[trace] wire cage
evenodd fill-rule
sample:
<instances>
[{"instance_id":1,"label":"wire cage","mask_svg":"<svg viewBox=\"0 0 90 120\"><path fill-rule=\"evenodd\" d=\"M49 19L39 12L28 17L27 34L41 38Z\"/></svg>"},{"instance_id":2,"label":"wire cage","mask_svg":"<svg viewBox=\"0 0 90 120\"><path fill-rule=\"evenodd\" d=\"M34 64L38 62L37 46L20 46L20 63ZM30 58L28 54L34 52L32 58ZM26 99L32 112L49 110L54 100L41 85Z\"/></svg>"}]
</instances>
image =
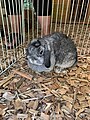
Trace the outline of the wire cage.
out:
<instances>
[{"instance_id":1,"label":"wire cage","mask_svg":"<svg viewBox=\"0 0 90 120\"><path fill-rule=\"evenodd\" d=\"M42 19L42 24L39 23L39 20L33 2L37 1L37 11L38 13L39 6L38 2L39 0L0 0L0 120L41 120L90 120L90 0L52 0L52 13L50 17L50 35L54 32L61 32L65 34L71 38L74 42L76 44L78 56L78 61L76 65L71 68L67 69L64 72L58 73L53 72L55 71L38 73L30 69L26 61L26 47L34 38L43 37L43 32L41 28L41 25L43 26L43 16ZM45 0L40 0L42 3L42 8L44 7L43 3ZM7 12L6 3L8 3L8 10ZM48 23L48 16L45 22ZM49 6L47 3L47 12ZM47 0L48 4L50 0ZM43 8L41 12L43 13ZM12 12L13 14L15 16L12 16ZM13 13L16 12L16 14ZM47 25L46 28L47 31ZM12 5L11 2L12 1Z\"/></svg>"},{"instance_id":2,"label":"wire cage","mask_svg":"<svg viewBox=\"0 0 90 120\"><path fill-rule=\"evenodd\" d=\"M18 18L13 20L15 24L19 23L19 29L20 27L19 33L22 37L21 36L21 41L18 41L16 44L16 48L14 48L14 42L13 45L13 49L10 47L8 50L7 36L11 33L13 37L13 27L12 23L11 18L8 18L6 7L6 3L5 0L1 0L0 3L0 74L1 74L8 69L19 59L25 54L25 49L27 45L30 41L36 37L43 36L41 31L40 26L38 22L37 17L34 10L33 3L32 1L28 0L21 1L21 9L22 13L20 22ZM50 33L54 32L55 31L59 31L64 33L71 37L74 41L77 46L78 51L78 55L90 55L90 0L52 0L52 11L51 20ZM11 40L10 36L8 39L10 45ZM19 36L18 34L18 37L15 33L15 36L18 40ZM20 1L18 0L18 4ZM10 13L11 11L9 7ZM10 23L11 21L11 25L10 27ZM13 4L12 5L14 8Z\"/></svg>"}]
</instances>

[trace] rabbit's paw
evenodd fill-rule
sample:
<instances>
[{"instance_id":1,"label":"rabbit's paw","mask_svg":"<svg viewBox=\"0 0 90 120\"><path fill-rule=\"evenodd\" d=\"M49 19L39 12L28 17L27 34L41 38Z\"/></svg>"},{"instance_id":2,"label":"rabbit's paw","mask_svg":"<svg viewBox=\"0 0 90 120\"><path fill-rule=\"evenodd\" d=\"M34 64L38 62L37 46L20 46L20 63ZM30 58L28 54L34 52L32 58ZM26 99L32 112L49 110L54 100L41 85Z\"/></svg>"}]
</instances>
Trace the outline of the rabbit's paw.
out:
<instances>
[{"instance_id":1,"label":"rabbit's paw","mask_svg":"<svg viewBox=\"0 0 90 120\"><path fill-rule=\"evenodd\" d=\"M59 67L55 67L54 70L55 73L67 73L67 70L63 68Z\"/></svg>"},{"instance_id":2,"label":"rabbit's paw","mask_svg":"<svg viewBox=\"0 0 90 120\"><path fill-rule=\"evenodd\" d=\"M63 69L60 67L55 67L54 69L55 73L60 73L65 69Z\"/></svg>"}]
</instances>

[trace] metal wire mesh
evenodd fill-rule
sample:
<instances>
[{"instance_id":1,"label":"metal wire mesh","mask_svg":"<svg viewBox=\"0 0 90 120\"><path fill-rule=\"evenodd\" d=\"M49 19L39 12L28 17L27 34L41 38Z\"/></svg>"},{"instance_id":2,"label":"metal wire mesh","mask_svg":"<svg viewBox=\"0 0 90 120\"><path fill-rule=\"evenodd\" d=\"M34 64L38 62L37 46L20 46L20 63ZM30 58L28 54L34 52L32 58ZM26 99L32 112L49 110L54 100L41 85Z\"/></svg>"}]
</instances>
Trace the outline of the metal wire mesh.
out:
<instances>
[{"instance_id":1,"label":"metal wire mesh","mask_svg":"<svg viewBox=\"0 0 90 120\"><path fill-rule=\"evenodd\" d=\"M33 5L34 0L21 0L21 7L18 8L16 3L16 12L18 12L17 10L19 9L19 15L21 10L21 12L22 12L20 16L14 17L16 18L12 21L10 5L10 0L8 0L10 14L8 18L8 16L6 8L6 1L4 0L0 0L0 74L1 74L5 71L19 59L25 54L25 49L27 45L30 41L36 37L43 36L43 34L41 30L40 25L38 21L38 17L36 13L35 12ZM77 49L79 49L78 55L85 55L90 54L90 0L52 0L52 11L50 29L50 33L57 31L62 32L66 34L72 38L77 46ZM12 41L12 48L11 45L8 49L8 43L10 44L11 44L11 39L9 35L11 33L12 35L12 39L14 39L14 37L18 40L19 40L19 34L21 35L22 36L20 41L18 41L16 41L16 48L14 45L14 41ZM13 30L13 25L15 29L19 33L17 36L17 34L13 35L14 31ZM38 11L39 5L37 1L37 13ZM20 5L20 0L16 0L17 3L18 1L19 7ZM18 30L17 30L16 29L17 24L19 25ZM48 4L47 6L47 17L48 15ZM44 2L42 2L42 7L44 7ZM42 19L42 26L43 24L43 17ZM8 38L8 42L7 41L7 36L9 36ZM15 7L12 3L13 8ZM13 10L13 15L14 13L14 8ZM45 21L48 22L48 19ZM49 0L48 0L48 2L49 4ZM43 14L43 9L42 12Z\"/></svg>"}]
</instances>

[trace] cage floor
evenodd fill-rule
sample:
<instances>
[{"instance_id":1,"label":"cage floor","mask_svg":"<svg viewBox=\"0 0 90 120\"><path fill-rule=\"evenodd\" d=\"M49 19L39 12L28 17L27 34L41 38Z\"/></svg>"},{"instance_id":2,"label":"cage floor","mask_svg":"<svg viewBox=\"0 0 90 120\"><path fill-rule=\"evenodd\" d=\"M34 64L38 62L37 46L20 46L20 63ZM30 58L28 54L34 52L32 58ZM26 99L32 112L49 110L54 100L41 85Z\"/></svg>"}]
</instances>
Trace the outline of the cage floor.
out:
<instances>
[{"instance_id":1,"label":"cage floor","mask_svg":"<svg viewBox=\"0 0 90 120\"><path fill-rule=\"evenodd\" d=\"M44 73L40 74L41 73L36 73L33 71L28 68L25 57L23 57L6 72L1 76L0 81L0 119L3 120L20 120L18 119L25 120L90 120L90 56L78 56L78 62L76 66L67 70L63 73L57 74L52 71L52 72L48 73Z\"/></svg>"},{"instance_id":2,"label":"cage floor","mask_svg":"<svg viewBox=\"0 0 90 120\"><path fill-rule=\"evenodd\" d=\"M76 66L67 70L63 73L57 74L53 72L53 71L49 73L44 73L44 72L41 74L33 72L35 71L30 70L28 66L26 61L25 56L20 59L9 69L4 73L1 75L0 80L0 119L3 120L20 120L18 119L25 120L90 120L90 55L80 55L78 54L78 62ZM78 48L78 53L82 50L81 49L80 44ZM18 48L17 52L22 51L23 53L22 49ZM8 52L13 55L13 50L12 50ZM28 37L26 33L26 38L28 43ZM77 38L76 42L78 45L78 37ZM90 45L88 43L87 49L88 49ZM86 50L85 46L83 50L83 51ZM80 33L80 30L78 34L79 37ZM79 42L82 43L82 41ZM87 37L88 39L88 34Z\"/></svg>"}]
</instances>

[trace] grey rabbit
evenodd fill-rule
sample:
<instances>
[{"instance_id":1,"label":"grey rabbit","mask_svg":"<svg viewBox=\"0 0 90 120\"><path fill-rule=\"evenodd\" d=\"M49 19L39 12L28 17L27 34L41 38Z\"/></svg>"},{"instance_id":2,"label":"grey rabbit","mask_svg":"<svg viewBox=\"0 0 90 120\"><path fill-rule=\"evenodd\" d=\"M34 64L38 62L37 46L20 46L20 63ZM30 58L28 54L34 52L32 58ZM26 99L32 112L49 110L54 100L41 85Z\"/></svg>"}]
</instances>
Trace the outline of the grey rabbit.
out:
<instances>
[{"instance_id":1,"label":"grey rabbit","mask_svg":"<svg viewBox=\"0 0 90 120\"><path fill-rule=\"evenodd\" d=\"M68 37L64 34L59 32L55 32L51 34L43 37L42 38L38 38L31 41L28 46L26 50L27 61L30 68L35 71L38 72L49 72L53 70L57 73L59 73L63 71L64 69L74 66L77 62L77 50L75 45L73 41Z\"/></svg>"}]
</instances>

